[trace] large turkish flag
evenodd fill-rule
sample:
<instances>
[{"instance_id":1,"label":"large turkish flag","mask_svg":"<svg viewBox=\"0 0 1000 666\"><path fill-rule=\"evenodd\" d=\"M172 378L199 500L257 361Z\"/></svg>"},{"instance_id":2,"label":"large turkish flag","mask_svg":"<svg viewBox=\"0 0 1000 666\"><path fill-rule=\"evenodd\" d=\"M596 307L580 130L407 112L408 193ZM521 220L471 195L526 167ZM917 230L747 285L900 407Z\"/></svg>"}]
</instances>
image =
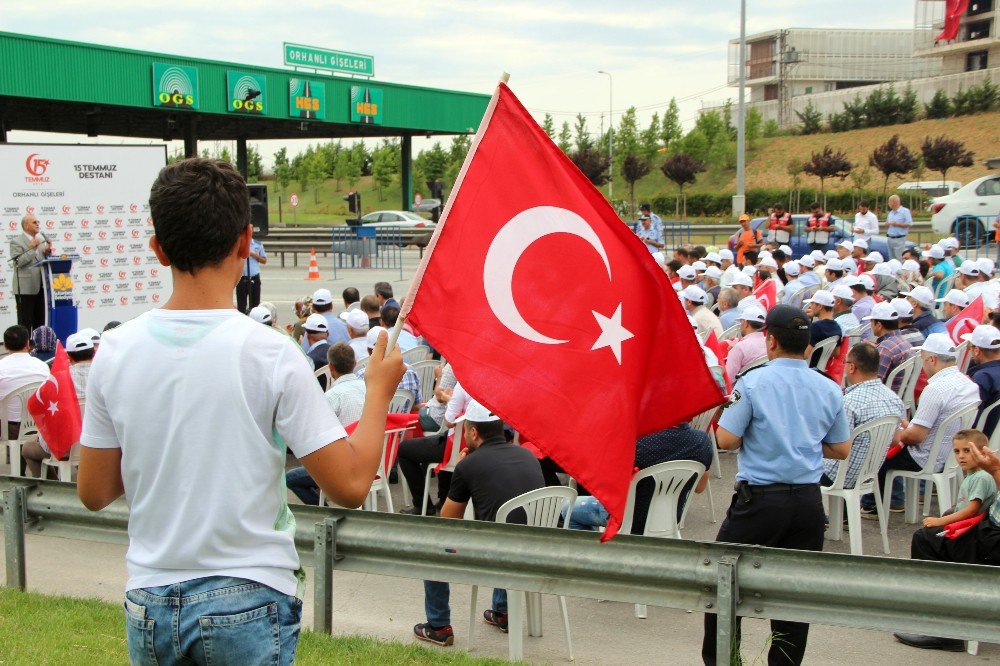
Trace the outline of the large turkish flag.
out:
<instances>
[{"instance_id":1,"label":"large turkish flag","mask_svg":"<svg viewBox=\"0 0 1000 666\"><path fill-rule=\"evenodd\" d=\"M465 390L516 429L600 499L611 515L604 540L616 534L624 511L638 437L675 425L724 401L708 370L700 344L664 273L632 230L619 219L606 200L535 122L505 84L500 84L487 110L447 206L405 300L403 314L449 360Z\"/></svg>"}]
</instances>

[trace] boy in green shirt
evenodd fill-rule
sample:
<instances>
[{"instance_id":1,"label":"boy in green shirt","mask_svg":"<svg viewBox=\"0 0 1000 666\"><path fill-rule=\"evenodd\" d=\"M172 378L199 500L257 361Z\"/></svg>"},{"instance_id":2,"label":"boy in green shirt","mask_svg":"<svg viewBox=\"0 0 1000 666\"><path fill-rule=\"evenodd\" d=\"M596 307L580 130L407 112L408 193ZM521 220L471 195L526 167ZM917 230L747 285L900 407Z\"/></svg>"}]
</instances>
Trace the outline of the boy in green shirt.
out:
<instances>
[{"instance_id":1,"label":"boy in green shirt","mask_svg":"<svg viewBox=\"0 0 1000 666\"><path fill-rule=\"evenodd\" d=\"M923 525L927 528L944 527L953 523L972 518L989 509L997 496L997 486L992 476L980 468L972 451L973 447L981 451L988 446L988 440L984 433L977 430L968 429L959 431L953 438L954 455L959 465L967 475L961 485L953 511L939 518L931 517L924 518Z\"/></svg>"}]
</instances>

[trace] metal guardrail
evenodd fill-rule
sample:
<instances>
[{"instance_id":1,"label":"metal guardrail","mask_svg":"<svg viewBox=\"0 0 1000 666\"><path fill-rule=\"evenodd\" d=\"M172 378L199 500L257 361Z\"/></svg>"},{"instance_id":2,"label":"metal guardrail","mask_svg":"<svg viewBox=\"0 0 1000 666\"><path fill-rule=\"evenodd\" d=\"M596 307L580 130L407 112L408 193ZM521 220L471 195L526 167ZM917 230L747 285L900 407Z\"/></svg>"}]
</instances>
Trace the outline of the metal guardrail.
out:
<instances>
[{"instance_id":1,"label":"metal guardrail","mask_svg":"<svg viewBox=\"0 0 1000 666\"><path fill-rule=\"evenodd\" d=\"M369 268L387 270L399 270L399 279L403 280L403 249L406 244L399 228L390 227L349 226L332 228L331 232L334 278L337 279L337 270L345 268L349 262L351 268Z\"/></svg>"},{"instance_id":2,"label":"metal guardrail","mask_svg":"<svg viewBox=\"0 0 1000 666\"><path fill-rule=\"evenodd\" d=\"M997 570L992 567L789 550L727 544L624 536L602 545L593 533L294 505L297 522L295 542L304 559L313 561L316 578L314 588L314 631L332 631L333 570L473 584L517 590L644 604L718 614L718 656L728 655L737 615L1000 642L1000 594L996 593ZM5 537L7 586L25 589L25 533L122 543L127 528L128 510L121 498L99 513L88 512L77 499L75 484L0 476Z\"/></svg>"},{"instance_id":3,"label":"metal guardrail","mask_svg":"<svg viewBox=\"0 0 1000 666\"><path fill-rule=\"evenodd\" d=\"M955 238L959 239L962 246L964 255L973 254L979 256L996 257L998 248L995 238L994 226L999 216L994 214L977 216L967 215L958 217L953 224Z\"/></svg>"}]
</instances>

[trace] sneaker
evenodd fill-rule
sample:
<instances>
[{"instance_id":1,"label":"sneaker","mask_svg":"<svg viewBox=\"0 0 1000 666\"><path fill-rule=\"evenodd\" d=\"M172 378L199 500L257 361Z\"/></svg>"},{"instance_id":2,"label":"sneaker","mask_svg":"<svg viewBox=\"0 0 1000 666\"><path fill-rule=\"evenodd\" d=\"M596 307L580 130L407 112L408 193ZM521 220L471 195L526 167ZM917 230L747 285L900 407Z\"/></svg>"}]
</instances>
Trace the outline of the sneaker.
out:
<instances>
[{"instance_id":1,"label":"sneaker","mask_svg":"<svg viewBox=\"0 0 1000 666\"><path fill-rule=\"evenodd\" d=\"M861 518L871 520L878 520L878 515L876 507L866 507L862 506L860 510Z\"/></svg>"},{"instance_id":2,"label":"sneaker","mask_svg":"<svg viewBox=\"0 0 1000 666\"><path fill-rule=\"evenodd\" d=\"M443 646L450 646L454 644L454 634L451 625L435 629L428 623L422 623L414 626L414 634L418 639L438 645Z\"/></svg>"},{"instance_id":3,"label":"sneaker","mask_svg":"<svg viewBox=\"0 0 1000 666\"><path fill-rule=\"evenodd\" d=\"M508 633L508 614L490 609L488 609L483 612L484 621L488 624L495 626L503 633Z\"/></svg>"},{"instance_id":4,"label":"sneaker","mask_svg":"<svg viewBox=\"0 0 1000 666\"><path fill-rule=\"evenodd\" d=\"M902 503L898 505L891 505L889 511L892 513L902 513L905 511L905 507Z\"/></svg>"},{"instance_id":5,"label":"sneaker","mask_svg":"<svg viewBox=\"0 0 1000 666\"><path fill-rule=\"evenodd\" d=\"M407 507L400 510L399 513L405 515L421 515L421 507L413 506L411 507ZM435 516L437 512L435 507L431 504L428 508L428 513L425 515L431 516Z\"/></svg>"}]
</instances>

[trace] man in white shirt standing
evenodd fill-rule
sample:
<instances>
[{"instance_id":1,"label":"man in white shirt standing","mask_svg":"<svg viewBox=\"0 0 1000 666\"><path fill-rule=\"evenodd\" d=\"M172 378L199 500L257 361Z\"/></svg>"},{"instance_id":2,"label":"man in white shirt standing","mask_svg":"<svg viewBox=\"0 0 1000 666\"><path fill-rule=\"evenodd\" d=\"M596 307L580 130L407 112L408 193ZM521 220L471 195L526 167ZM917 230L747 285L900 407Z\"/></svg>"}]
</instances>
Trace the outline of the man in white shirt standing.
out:
<instances>
[{"instance_id":1,"label":"man in white shirt standing","mask_svg":"<svg viewBox=\"0 0 1000 666\"><path fill-rule=\"evenodd\" d=\"M16 391L30 384L45 381L50 375L49 365L29 354L29 331L25 326L14 325L4 331L4 345L9 354L0 359L0 401ZM9 438L13 440L18 438L21 415L21 403L15 400L9 403L6 416L10 430Z\"/></svg>"},{"instance_id":2,"label":"man in white shirt standing","mask_svg":"<svg viewBox=\"0 0 1000 666\"><path fill-rule=\"evenodd\" d=\"M204 662L213 654L227 663L293 664L299 629L304 576L294 543L295 524L282 483L287 445L321 487L339 505L357 508L367 496L380 461L388 405L404 368L398 347L386 352L387 336L382 335L368 367L366 400L358 428L348 438L291 339L244 316L234 308L232 294L251 248L252 231L246 182L228 162L195 157L164 166L152 187L149 199L154 232L149 244L162 265L171 267L173 291L166 303L105 334L89 376L77 491L85 507L98 511L125 494L129 510L128 578L125 601L127 646L132 664Z\"/></svg>"},{"instance_id":3,"label":"man in white shirt standing","mask_svg":"<svg viewBox=\"0 0 1000 666\"><path fill-rule=\"evenodd\" d=\"M870 209L868 200L860 200L858 207L858 211L855 216L853 232L855 237L855 241L860 240L869 241L872 236L878 234L879 230L879 224L877 216Z\"/></svg>"}]
</instances>

